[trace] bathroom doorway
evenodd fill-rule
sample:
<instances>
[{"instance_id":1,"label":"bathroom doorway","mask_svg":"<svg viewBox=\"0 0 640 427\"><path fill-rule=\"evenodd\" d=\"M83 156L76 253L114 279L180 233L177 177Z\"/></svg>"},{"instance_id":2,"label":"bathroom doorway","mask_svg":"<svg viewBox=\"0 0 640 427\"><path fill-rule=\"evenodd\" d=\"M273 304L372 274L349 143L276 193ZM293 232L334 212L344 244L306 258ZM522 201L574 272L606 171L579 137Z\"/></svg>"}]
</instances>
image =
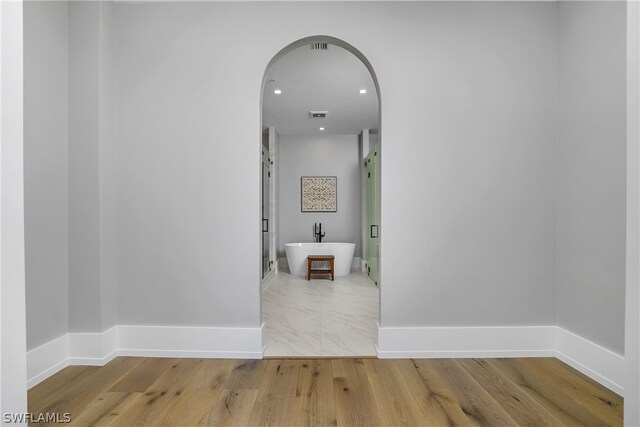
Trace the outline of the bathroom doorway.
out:
<instances>
[{"instance_id":1,"label":"bathroom doorway","mask_svg":"<svg viewBox=\"0 0 640 427\"><path fill-rule=\"evenodd\" d=\"M261 100L262 130L261 134L262 172L261 189L262 255L261 310L264 327L265 356L374 356L379 318L380 214L380 170L381 154L379 88L371 66L361 53L343 41L325 35L300 40L282 49L269 63L264 75Z\"/></svg>"}]
</instances>

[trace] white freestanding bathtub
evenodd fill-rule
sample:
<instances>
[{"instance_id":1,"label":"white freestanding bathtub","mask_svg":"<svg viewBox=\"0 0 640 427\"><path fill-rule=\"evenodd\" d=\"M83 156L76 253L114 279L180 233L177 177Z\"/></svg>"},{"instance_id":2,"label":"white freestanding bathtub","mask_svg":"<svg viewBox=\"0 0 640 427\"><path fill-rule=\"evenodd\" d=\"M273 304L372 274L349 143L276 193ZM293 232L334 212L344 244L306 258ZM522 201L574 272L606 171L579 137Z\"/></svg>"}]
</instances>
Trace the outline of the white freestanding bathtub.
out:
<instances>
[{"instance_id":1,"label":"white freestanding bathtub","mask_svg":"<svg viewBox=\"0 0 640 427\"><path fill-rule=\"evenodd\" d=\"M286 255L289 268L291 274L304 277L306 278L307 272L307 257L310 255L335 255L334 268L335 276L345 276L350 274L355 247L355 243L287 243L285 246Z\"/></svg>"}]
</instances>

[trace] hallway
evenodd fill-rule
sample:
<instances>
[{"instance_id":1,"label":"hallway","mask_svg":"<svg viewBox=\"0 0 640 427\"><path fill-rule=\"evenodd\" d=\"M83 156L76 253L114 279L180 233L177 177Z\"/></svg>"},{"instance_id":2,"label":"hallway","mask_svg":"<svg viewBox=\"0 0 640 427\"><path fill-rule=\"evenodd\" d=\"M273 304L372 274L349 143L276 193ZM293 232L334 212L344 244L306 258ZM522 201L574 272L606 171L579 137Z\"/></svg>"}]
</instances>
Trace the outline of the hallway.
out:
<instances>
[{"instance_id":1,"label":"hallway","mask_svg":"<svg viewBox=\"0 0 640 427\"><path fill-rule=\"evenodd\" d=\"M281 270L278 274L272 278L263 291L262 308L262 317L265 324L265 357L308 356L376 356L375 346L379 308L379 290L363 272L354 272L348 277L336 277L335 281L314 278L310 281L290 274L285 270Z\"/></svg>"}]
</instances>

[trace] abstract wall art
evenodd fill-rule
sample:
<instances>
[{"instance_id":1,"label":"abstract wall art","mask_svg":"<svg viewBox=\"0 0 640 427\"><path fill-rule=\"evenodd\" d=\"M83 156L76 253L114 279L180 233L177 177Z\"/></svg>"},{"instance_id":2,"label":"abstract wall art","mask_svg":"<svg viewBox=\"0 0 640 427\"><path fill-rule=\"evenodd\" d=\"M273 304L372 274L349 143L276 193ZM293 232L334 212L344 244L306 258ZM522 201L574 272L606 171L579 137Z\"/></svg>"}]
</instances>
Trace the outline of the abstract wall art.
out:
<instances>
[{"instance_id":1,"label":"abstract wall art","mask_svg":"<svg viewBox=\"0 0 640 427\"><path fill-rule=\"evenodd\" d=\"M319 177L301 177L301 212L337 212L337 176L321 176Z\"/></svg>"}]
</instances>

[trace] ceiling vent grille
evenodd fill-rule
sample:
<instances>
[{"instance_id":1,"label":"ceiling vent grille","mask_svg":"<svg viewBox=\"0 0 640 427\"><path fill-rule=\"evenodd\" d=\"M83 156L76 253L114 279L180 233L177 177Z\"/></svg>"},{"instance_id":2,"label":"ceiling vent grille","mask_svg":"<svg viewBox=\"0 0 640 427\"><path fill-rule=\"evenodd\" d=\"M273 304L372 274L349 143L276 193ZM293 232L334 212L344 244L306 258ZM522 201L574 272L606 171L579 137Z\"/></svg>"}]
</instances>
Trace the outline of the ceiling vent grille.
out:
<instances>
[{"instance_id":1,"label":"ceiling vent grille","mask_svg":"<svg viewBox=\"0 0 640 427\"><path fill-rule=\"evenodd\" d=\"M311 118L326 118L328 111L309 111L309 114Z\"/></svg>"},{"instance_id":2,"label":"ceiling vent grille","mask_svg":"<svg viewBox=\"0 0 640 427\"><path fill-rule=\"evenodd\" d=\"M311 44L311 50L328 50L328 43L324 42L316 42Z\"/></svg>"}]
</instances>

